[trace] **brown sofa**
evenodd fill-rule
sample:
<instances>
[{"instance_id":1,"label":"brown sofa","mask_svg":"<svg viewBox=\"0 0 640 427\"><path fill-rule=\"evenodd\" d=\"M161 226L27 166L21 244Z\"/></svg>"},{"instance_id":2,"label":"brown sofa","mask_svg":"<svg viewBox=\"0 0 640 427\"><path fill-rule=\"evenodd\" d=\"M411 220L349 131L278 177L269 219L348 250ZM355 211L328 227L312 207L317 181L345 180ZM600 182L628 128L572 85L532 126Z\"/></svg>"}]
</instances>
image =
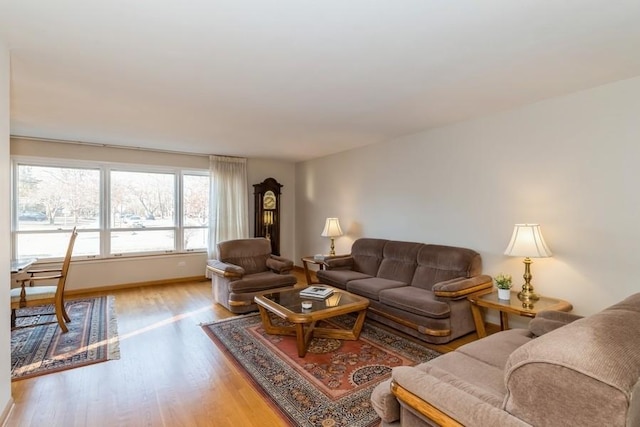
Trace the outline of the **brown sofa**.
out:
<instances>
[{"instance_id":1,"label":"brown sofa","mask_svg":"<svg viewBox=\"0 0 640 427\"><path fill-rule=\"evenodd\" d=\"M293 288L297 281L296 277L290 274L294 263L288 259L271 254L271 245L268 239L262 238L250 238L225 241L218 243L218 259L208 261L207 269L211 275L214 300L233 313L240 314L258 310L253 297L266 292L273 292Z\"/></svg>"},{"instance_id":2,"label":"brown sofa","mask_svg":"<svg viewBox=\"0 0 640 427\"><path fill-rule=\"evenodd\" d=\"M355 241L348 256L331 257L325 260L325 269L317 272L318 281L368 298L370 302L367 316L430 343L445 343L476 330L466 295L492 287L491 276L481 275L481 256L473 250L456 247L368 238L362 238Z\"/></svg>"},{"instance_id":3,"label":"brown sofa","mask_svg":"<svg viewBox=\"0 0 640 427\"><path fill-rule=\"evenodd\" d=\"M488 426L640 426L640 303L640 294L636 294L596 314L585 318L562 312L541 312L529 323L529 328L503 331L461 347L455 351L414 367L393 368L391 379L378 385L372 394L372 404L381 418L383 427L432 425L481 427Z\"/></svg>"}]
</instances>

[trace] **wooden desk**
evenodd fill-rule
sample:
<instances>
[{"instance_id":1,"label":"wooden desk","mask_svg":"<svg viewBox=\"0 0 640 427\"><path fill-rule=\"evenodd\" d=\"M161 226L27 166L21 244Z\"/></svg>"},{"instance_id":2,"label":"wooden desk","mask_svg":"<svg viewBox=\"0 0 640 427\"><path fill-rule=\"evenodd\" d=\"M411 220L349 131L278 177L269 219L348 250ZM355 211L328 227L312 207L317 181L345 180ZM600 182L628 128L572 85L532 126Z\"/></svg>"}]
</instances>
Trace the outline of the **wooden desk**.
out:
<instances>
[{"instance_id":1,"label":"wooden desk","mask_svg":"<svg viewBox=\"0 0 640 427\"><path fill-rule=\"evenodd\" d=\"M29 277L27 273L28 268L38 260L34 258L28 259L19 259L11 260L11 281L10 288L18 287L13 285L20 284L21 288L21 304L26 303L25 283L25 279Z\"/></svg>"},{"instance_id":2,"label":"wooden desk","mask_svg":"<svg viewBox=\"0 0 640 427\"><path fill-rule=\"evenodd\" d=\"M21 259L11 260L11 274L14 274L22 272L27 269L38 260L34 258L30 258L28 259Z\"/></svg>"},{"instance_id":3,"label":"wooden desk","mask_svg":"<svg viewBox=\"0 0 640 427\"><path fill-rule=\"evenodd\" d=\"M547 297L540 296L539 300L526 303L518 299L517 292L512 292L510 300L502 300L498 299L498 292L495 290L489 293L469 295L468 299L471 303L471 308L478 337L482 338L487 336L482 313L481 307L498 310L500 313L501 330L509 329L508 322L508 315L509 313L532 318L540 311L547 310L553 310L569 312L574 308L569 302L563 300Z\"/></svg>"}]
</instances>

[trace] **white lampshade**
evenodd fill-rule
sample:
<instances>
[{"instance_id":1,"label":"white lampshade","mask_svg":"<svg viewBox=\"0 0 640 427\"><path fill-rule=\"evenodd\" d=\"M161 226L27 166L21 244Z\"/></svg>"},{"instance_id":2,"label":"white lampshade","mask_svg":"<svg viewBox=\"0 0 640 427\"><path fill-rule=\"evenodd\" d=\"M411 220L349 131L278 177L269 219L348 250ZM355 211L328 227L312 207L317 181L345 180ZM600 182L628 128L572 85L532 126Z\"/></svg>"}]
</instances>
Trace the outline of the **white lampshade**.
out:
<instances>
[{"instance_id":1,"label":"white lampshade","mask_svg":"<svg viewBox=\"0 0 640 427\"><path fill-rule=\"evenodd\" d=\"M539 224L515 224L511 240L504 253L505 255L535 258L550 257L552 253L546 244L541 233Z\"/></svg>"},{"instance_id":2,"label":"white lampshade","mask_svg":"<svg viewBox=\"0 0 640 427\"><path fill-rule=\"evenodd\" d=\"M338 218L327 218L324 229L321 234L322 237L337 237L342 235L343 233L340 226Z\"/></svg>"}]
</instances>

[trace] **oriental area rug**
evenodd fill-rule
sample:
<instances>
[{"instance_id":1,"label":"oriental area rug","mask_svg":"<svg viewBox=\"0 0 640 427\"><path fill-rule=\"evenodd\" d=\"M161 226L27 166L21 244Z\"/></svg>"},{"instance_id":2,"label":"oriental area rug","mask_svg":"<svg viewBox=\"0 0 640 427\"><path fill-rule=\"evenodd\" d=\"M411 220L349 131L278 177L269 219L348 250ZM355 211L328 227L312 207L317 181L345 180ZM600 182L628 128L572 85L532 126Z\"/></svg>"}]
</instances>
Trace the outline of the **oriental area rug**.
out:
<instances>
[{"instance_id":1,"label":"oriental area rug","mask_svg":"<svg viewBox=\"0 0 640 427\"><path fill-rule=\"evenodd\" d=\"M69 331L64 334L58 326L52 305L21 309L17 309L17 315L26 317L17 317L16 328L11 331L11 373L12 381L18 380L120 358L114 302L114 296L101 296L103 297L66 300L66 309L71 321L67 323Z\"/></svg>"},{"instance_id":2,"label":"oriental area rug","mask_svg":"<svg viewBox=\"0 0 640 427\"><path fill-rule=\"evenodd\" d=\"M205 331L222 350L226 352L260 393L294 426L318 426L325 427L338 426L361 427L377 425L380 420L370 404L370 395L376 385L389 377L393 366L411 366L437 357L439 353L367 321L358 341L347 341L314 337L304 358L298 357L295 337L265 334L259 315L251 314L226 319L202 326ZM321 322L323 327L351 328L356 317L345 315ZM283 324L284 321L272 316L273 324Z\"/></svg>"}]
</instances>

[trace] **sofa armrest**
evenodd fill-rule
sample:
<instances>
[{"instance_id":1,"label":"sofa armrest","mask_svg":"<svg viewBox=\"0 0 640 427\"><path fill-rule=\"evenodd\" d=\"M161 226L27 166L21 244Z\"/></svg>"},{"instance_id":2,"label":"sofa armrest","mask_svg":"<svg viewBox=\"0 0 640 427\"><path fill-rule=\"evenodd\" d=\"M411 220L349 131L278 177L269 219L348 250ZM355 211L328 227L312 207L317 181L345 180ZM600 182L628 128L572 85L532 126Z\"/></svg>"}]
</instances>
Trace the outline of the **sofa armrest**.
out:
<instances>
[{"instance_id":1,"label":"sofa armrest","mask_svg":"<svg viewBox=\"0 0 640 427\"><path fill-rule=\"evenodd\" d=\"M400 406L396 397L391 390L391 380L387 379L376 386L372 392L371 397L371 403L373 408L384 423L393 423L400 420Z\"/></svg>"},{"instance_id":2,"label":"sofa armrest","mask_svg":"<svg viewBox=\"0 0 640 427\"><path fill-rule=\"evenodd\" d=\"M245 271L242 267L232 264L225 263L221 261L217 260L209 260L208 262L207 269L218 276L228 278L239 278L244 277Z\"/></svg>"},{"instance_id":3,"label":"sofa armrest","mask_svg":"<svg viewBox=\"0 0 640 427\"><path fill-rule=\"evenodd\" d=\"M280 274L284 274L287 273L293 269L293 261L283 257L274 255L272 255L266 260L266 264L268 268Z\"/></svg>"},{"instance_id":4,"label":"sofa armrest","mask_svg":"<svg viewBox=\"0 0 640 427\"><path fill-rule=\"evenodd\" d=\"M550 310L538 312L535 318L530 321L529 326L529 331L536 336L540 336L566 325L583 317L581 316L565 312Z\"/></svg>"},{"instance_id":5,"label":"sofa armrest","mask_svg":"<svg viewBox=\"0 0 640 427\"><path fill-rule=\"evenodd\" d=\"M334 269L344 269L349 268L353 266L354 259L349 255L346 256L330 257L325 258L324 263L325 267L329 270Z\"/></svg>"},{"instance_id":6,"label":"sofa armrest","mask_svg":"<svg viewBox=\"0 0 640 427\"><path fill-rule=\"evenodd\" d=\"M433 285L432 290L437 297L456 298L463 297L482 290L490 288L493 286L491 277L487 275L481 275L470 278L460 278L452 279L447 281L439 282Z\"/></svg>"}]
</instances>

